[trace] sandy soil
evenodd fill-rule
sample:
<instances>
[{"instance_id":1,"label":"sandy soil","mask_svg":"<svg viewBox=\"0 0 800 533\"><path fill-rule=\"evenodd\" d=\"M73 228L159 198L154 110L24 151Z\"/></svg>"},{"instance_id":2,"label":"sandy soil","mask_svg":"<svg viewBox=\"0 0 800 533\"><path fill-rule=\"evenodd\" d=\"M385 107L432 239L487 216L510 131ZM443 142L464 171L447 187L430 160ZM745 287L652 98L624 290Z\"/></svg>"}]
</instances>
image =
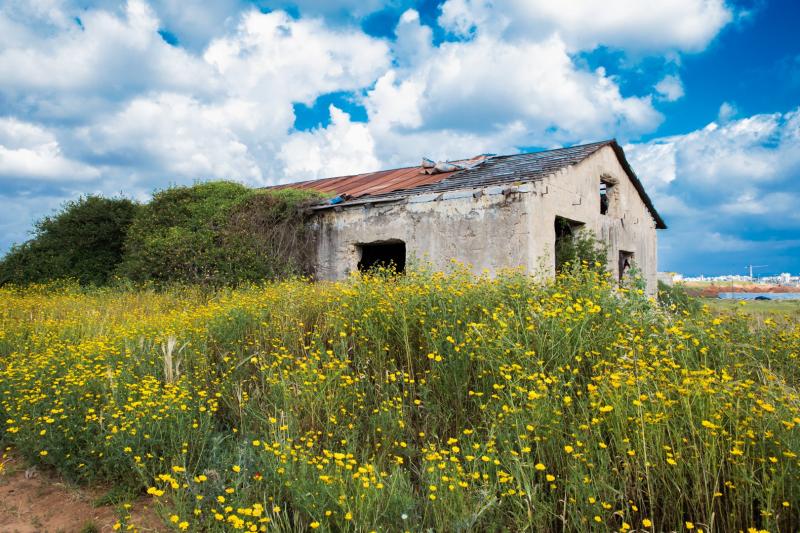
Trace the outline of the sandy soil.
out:
<instances>
[{"instance_id":1,"label":"sandy soil","mask_svg":"<svg viewBox=\"0 0 800 533\"><path fill-rule=\"evenodd\" d=\"M41 472L34 468L26 468L19 458L12 457L0 460L4 463L0 469L0 533L70 533L111 532L119 517L116 509L113 505L96 506L92 504L108 491L77 488L50 474ZM130 510L131 518L127 523L135 525L135 531L143 532L165 531L161 521L146 499L135 502Z\"/></svg>"}]
</instances>

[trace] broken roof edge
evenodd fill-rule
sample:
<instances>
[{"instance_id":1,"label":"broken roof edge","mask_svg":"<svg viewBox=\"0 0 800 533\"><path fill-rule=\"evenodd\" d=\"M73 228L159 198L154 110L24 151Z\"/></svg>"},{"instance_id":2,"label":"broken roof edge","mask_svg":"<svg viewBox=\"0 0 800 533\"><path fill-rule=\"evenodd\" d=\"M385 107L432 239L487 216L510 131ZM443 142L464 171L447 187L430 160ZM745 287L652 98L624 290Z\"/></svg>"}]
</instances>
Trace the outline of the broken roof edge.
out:
<instances>
[{"instance_id":1,"label":"broken roof edge","mask_svg":"<svg viewBox=\"0 0 800 533\"><path fill-rule=\"evenodd\" d=\"M462 175L469 173L472 169L464 169L445 173L439 181L415 184L407 188L402 188L348 198L346 196L336 203L327 203L315 206L313 210L321 210L337 206L346 207L374 203L386 203L400 201L407 197L436 192L446 189L478 189L483 187L477 184L460 183ZM586 144L527 153L532 154L567 151L581 148L588 149L579 160L575 160L561 168L577 164L589 158L603 148L609 146L613 149L618 160L652 217L657 229L666 229L667 225L655 208L643 185L636 175L626 157L623 149L615 139L610 139ZM360 174L320 179L281 185L276 187L285 188L300 185L307 187L313 184L329 183L334 180L372 176L376 174L401 170L409 170L422 167L401 167L403 168ZM543 179L543 175L526 178L518 175L510 176L507 182L518 181L533 181ZM488 159L496 161L526 155L525 153L494 156Z\"/></svg>"}]
</instances>

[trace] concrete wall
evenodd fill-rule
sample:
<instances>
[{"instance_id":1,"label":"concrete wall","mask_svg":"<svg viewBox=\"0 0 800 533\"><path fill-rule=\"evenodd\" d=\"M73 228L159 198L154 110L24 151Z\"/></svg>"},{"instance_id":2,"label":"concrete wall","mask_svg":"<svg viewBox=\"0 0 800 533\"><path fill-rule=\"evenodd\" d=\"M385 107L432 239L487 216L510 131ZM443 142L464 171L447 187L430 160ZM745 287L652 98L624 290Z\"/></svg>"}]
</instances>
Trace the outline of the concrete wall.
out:
<instances>
[{"instance_id":1,"label":"concrete wall","mask_svg":"<svg viewBox=\"0 0 800 533\"><path fill-rule=\"evenodd\" d=\"M636 265L641 269L651 293L656 289L657 251L655 222L621 166L612 147L604 147L581 163L541 180L516 186L507 185L476 190L452 191L435 200L436 195L416 195L403 202L346 207L338 211L331 209L320 211L317 220L320 230L317 275L320 279L341 279L357 268L360 253L359 244L396 239L406 242L407 255L431 262L435 268L444 269L455 259L471 265L476 272L487 270L491 273L506 267L522 267L531 273L554 274L555 217L559 216L582 223L609 246L609 266L616 277L619 250L633 252ZM600 215L599 185L601 177L616 183L611 190L611 205L607 215ZM503 194L511 186L516 192Z\"/></svg>"}]
</instances>

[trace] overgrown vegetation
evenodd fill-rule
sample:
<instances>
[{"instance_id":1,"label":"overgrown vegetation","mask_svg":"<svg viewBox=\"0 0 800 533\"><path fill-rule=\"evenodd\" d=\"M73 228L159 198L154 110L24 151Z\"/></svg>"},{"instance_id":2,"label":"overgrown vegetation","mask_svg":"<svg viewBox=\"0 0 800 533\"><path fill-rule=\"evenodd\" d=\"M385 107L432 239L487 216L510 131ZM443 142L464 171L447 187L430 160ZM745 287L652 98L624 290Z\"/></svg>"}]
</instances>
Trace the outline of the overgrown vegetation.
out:
<instances>
[{"instance_id":1,"label":"overgrown vegetation","mask_svg":"<svg viewBox=\"0 0 800 533\"><path fill-rule=\"evenodd\" d=\"M174 187L155 193L151 201L140 209L131 226L125 244L125 256L118 270L120 276L136 281L207 283L217 280L221 274L219 268L227 258L227 254L218 244L220 230L224 227L232 207L252 194L250 189L242 185L229 182L211 182L188 187Z\"/></svg>"},{"instance_id":2,"label":"overgrown vegetation","mask_svg":"<svg viewBox=\"0 0 800 533\"><path fill-rule=\"evenodd\" d=\"M592 269L607 269L607 256L608 252L606 244L596 238L594 234L582 227L572 226L568 220L558 217L555 222L556 241L555 246L555 264L556 272L560 272L571 267L586 265Z\"/></svg>"},{"instance_id":3,"label":"overgrown vegetation","mask_svg":"<svg viewBox=\"0 0 800 533\"><path fill-rule=\"evenodd\" d=\"M62 288L0 289L0 445L11 446L33 463L53 467L76 481L110 483L154 496L174 530L468 531L745 531L751 528L787 533L800 528L800 390L800 325L775 318L754 324L745 315L668 310L596 271L569 270L547 285L512 271L495 279L478 278L460 270L447 274L411 270L401 277L364 276L337 283L280 282L216 292L177 287L161 292Z\"/></svg>"},{"instance_id":4,"label":"overgrown vegetation","mask_svg":"<svg viewBox=\"0 0 800 533\"><path fill-rule=\"evenodd\" d=\"M33 238L23 244L13 247L0 263L0 285L11 283L21 285L60 279L73 279L84 285L92 284L99 285L107 283L121 259L124 239L138 206L130 200L121 198L106 198L90 195L68 203L56 214L42 219L36 223Z\"/></svg>"},{"instance_id":5,"label":"overgrown vegetation","mask_svg":"<svg viewBox=\"0 0 800 533\"><path fill-rule=\"evenodd\" d=\"M309 275L313 274L316 232L308 223L308 216L303 209L320 200L321 196L315 192L292 189L284 189L276 191L255 193L239 202L230 212L220 235L221 248L226 251L228 258L225 265L229 270L226 275L235 280L281 279L294 275Z\"/></svg>"},{"instance_id":6,"label":"overgrown vegetation","mask_svg":"<svg viewBox=\"0 0 800 533\"><path fill-rule=\"evenodd\" d=\"M287 189L278 191L254 190L232 182L209 182L187 187L173 187L156 193L151 202L140 206L126 199L109 199L91 196L66 204L60 212L39 222L33 239L14 248L0 263L0 285L9 283L19 285L71 278L84 285L106 285L114 276L136 282L185 283L217 286L310 273L313 233L308 228L304 207L320 197L314 193Z\"/></svg>"},{"instance_id":7,"label":"overgrown vegetation","mask_svg":"<svg viewBox=\"0 0 800 533\"><path fill-rule=\"evenodd\" d=\"M683 286L679 285L669 285L659 280L657 287L657 297L659 302L666 307L679 312L695 313L699 311L702 306L700 299L689 294Z\"/></svg>"}]
</instances>

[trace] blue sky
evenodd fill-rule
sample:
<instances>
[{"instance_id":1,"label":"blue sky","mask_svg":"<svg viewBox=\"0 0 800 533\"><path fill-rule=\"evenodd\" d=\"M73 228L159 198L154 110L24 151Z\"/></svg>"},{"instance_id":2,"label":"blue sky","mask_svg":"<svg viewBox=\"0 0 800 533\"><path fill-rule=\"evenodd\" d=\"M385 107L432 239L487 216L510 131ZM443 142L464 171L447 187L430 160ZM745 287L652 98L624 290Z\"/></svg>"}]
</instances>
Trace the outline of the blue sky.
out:
<instances>
[{"instance_id":1,"label":"blue sky","mask_svg":"<svg viewBox=\"0 0 800 533\"><path fill-rule=\"evenodd\" d=\"M800 41L796 36L800 5L791 1L670 0L657 3L628 0L553 2L542 0L338 0L218 0L210 3L197 0L0 0L0 253L26 238L34 221L83 192L146 199L154 189L208 179L233 179L255 186L412 164L424 156L440 159L548 148L614 137L620 141L670 229L660 233L660 269L693 274L743 273L746 263L770 265L765 271L800 273Z\"/></svg>"}]
</instances>

